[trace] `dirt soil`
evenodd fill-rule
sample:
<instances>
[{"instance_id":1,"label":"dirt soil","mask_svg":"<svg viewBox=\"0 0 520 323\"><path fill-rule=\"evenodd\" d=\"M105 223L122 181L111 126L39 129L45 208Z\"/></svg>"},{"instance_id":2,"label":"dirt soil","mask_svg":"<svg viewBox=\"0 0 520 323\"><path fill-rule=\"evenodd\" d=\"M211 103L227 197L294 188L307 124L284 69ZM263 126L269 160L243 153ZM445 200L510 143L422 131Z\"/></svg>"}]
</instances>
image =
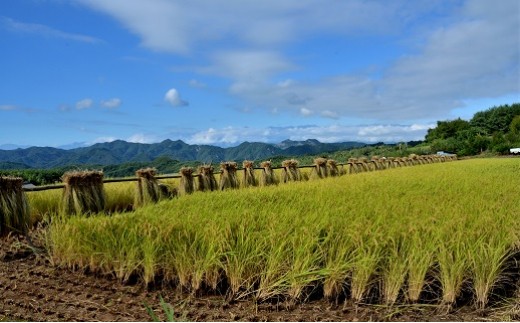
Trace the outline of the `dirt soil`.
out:
<instances>
[{"instance_id":1,"label":"dirt soil","mask_svg":"<svg viewBox=\"0 0 520 323\"><path fill-rule=\"evenodd\" d=\"M512 306L478 312L469 306L448 310L432 306L423 305L400 307L388 307L372 305L352 305L338 304L325 300L310 301L302 304L272 303L256 303L252 301L238 301L230 302L222 295L202 296L195 296L181 292L173 288L150 288L138 283L131 285L123 285L120 281L83 272L53 267L44 253L35 252L23 237L10 237L0 239L0 321L152 321L145 305L150 306L162 321L166 317L160 305L160 297L173 306L176 321L487 321L520 320L520 308Z\"/></svg>"}]
</instances>

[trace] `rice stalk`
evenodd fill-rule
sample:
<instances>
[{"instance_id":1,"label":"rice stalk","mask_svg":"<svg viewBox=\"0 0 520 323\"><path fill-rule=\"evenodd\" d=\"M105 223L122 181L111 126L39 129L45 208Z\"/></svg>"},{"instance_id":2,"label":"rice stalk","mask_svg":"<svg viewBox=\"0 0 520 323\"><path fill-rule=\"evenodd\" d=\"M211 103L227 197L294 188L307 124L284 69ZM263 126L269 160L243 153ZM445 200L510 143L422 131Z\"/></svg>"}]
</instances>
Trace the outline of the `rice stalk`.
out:
<instances>
[{"instance_id":1,"label":"rice stalk","mask_svg":"<svg viewBox=\"0 0 520 323\"><path fill-rule=\"evenodd\" d=\"M327 159L325 158L317 158L315 159L314 160L314 166L312 169L311 178L324 178L328 177Z\"/></svg>"},{"instance_id":2,"label":"rice stalk","mask_svg":"<svg viewBox=\"0 0 520 323\"><path fill-rule=\"evenodd\" d=\"M199 191L213 191L218 190L217 182L214 175L214 168L210 165L203 165L199 167L198 187Z\"/></svg>"},{"instance_id":3,"label":"rice stalk","mask_svg":"<svg viewBox=\"0 0 520 323\"><path fill-rule=\"evenodd\" d=\"M248 161L247 160L243 161L243 186L245 187L256 186L259 184L258 183L255 177L254 169L254 165L252 161Z\"/></svg>"},{"instance_id":4,"label":"rice stalk","mask_svg":"<svg viewBox=\"0 0 520 323\"><path fill-rule=\"evenodd\" d=\"M16 177L0 177L0 236L6 235L10 232L26 233L30 224L31 215L27 198L25 193L22 188L24 179Z\"/></svg>"},{"instance_id":5,"label":"rice stalk","mask_svg":"<svg viewBox=\"0 0 520 323\"><path fill-rule=\"evenodd\" d=\"M180 170L180 174L181 176L178 191L180 195L186 195L191 194L195 191L194 184L193 173L193 169L190 167L182 167Z\"/></svg>"},{"instance_id":6,"label":"rice stalk","mask_svg":"<svg viewBox=\"0 0 520 323\"><path fill-rule=\"evenodd\" d=\"M262 170L261 171L260 178L259 182L260 186L265 186L274 185L278 184L278 181L273 171L271 161L265 161L261 163Z\"/></svg>"},{"instance_id":7,"label":"rice stalk","mask_svg":"<svg viewBox=\"0 0 520 323\"><path fill-rule=\"evenodd\" d=\"M65 214L73 215L74 214L85 214L98 213L103 211L105 206L105 194L103 186L103 177L104 175L102 171L71 171L65 173L62 178L65 185L63 196L63 210Z\"/></svg>"},{"instance_id":8,"label":"rice stalk","mask_svg":"<svg viewBox=\"0 0 520 323\"><path fill-rule=\"evenodd\" d=\"M290 181L301 181L302 179L301 173L298 167L299 162L297 160L291 159L293 160L286 160L282 162L282 180L285 184L286 183Z\"/></svg>"},{"instance_id":9,"label":"rice stalk","mask_svg":"<svg viewBox=\"0 0 520 323\"><path fill-rule=\"evenodd\" d=\"M138 207L145 205L149 203L155 203L159 201L161 197L162 193L161 189L157 180L155 177L156 173L156 169L152 168L144 168L136 171L136 177L138 178L136 190L135 201L135 205Z\"/></svg>"},{"instance_id":10,"label":"rice stalk","mask_svg":"<svg viewBox=\"0 0 520 323\"><path fill-rule=\"evenodd\" d=\"M224 162L220 164L221 173L220 178L220 190L231 189L235 189L239 187L239 186L236 173L237 169L237 163L235 162Z\"/></svg>"}]
</instances>

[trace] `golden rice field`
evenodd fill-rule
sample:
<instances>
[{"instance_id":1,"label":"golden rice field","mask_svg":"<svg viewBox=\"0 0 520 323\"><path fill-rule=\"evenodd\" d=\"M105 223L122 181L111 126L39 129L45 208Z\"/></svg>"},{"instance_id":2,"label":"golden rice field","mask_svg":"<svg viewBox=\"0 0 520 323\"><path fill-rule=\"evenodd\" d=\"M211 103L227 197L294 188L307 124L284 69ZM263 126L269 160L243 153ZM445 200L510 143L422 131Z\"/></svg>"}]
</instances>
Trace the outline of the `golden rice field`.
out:
<instances>
[{"instance_id":1,"label":"golden rice field","mask_svg":"<svg viewBox=\"0 0 520 323\"><path fill-rule=\"evenodd\" d=\"M53 215L47 239L53 264L111 275L123 281L137 278L145 283L162 281L189 291L203 293L214 291L225 292L231 297L263 300L276 298L303 301L309 298L319 297L363 303L397 304L423 302L454 305L462 298L470 298L478 309L498 300L520 301L520 276L518 263L520 259L520 164L516 158L478 159L391 169L309 181L225 191L200 192L142 207L130 212L114 212L110 215L57 217L61 191L33 192L28 194L34 217ZM107 210L123 210L133 203L135 183L106 184Z\"/></svg>"}]
</instances>

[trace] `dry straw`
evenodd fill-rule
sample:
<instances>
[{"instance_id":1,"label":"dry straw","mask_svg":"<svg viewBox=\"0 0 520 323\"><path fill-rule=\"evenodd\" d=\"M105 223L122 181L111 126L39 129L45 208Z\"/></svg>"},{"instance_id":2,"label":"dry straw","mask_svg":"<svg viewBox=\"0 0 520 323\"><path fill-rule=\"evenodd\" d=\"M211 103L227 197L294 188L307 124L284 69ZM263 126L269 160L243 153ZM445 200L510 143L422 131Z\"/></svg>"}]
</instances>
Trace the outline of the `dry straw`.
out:
<instances>
[{"instance_id":1,"label":"dry straw","mask_svg":"<svg viewBox=\"0 0 520 323\"><path fill-rule=\"evenodd\" d=\"M180 180L179 189L178 190L180 195L184 195L191 194L195 191L194 184L193 173L193 169L190 167L183 167L180 169L180 173L181 177Z\"/></svg>"},{"instance_id":2,"label":"dry straw","mask_svg":"<svg viewBox=\"0 0 520 323\"><path fill-rule=\"evenodd\" d=\"M328 177L327 160L326 158L320 158L322 157L314 159L314 166L311 173L311 178L323 178Z\"/></svg>"},{"instance_id":3,"label":"dry straw","mask_svg":"<svg viewBox=\"0 0 520 323\"><path fill-rule=\"evenodd\" d=\"M247 160L243 161L243 186L245 187L256 186L259 184L258 183L255 177L254 170L254 165L253 161L250 161Z\"/></svg>"},{"instance_id":4,"label":"dry straw","mask_svg":"<svg viewBox=\"0 0 520 323\"><path fill-rule=\"evenodd\" d=\"M260 179L260 185L263 186L275 185L277 184L277 180L276 178L273 170L271 161L265 161L260 164L262 168Z\"/></svg>"},{"instance_id":5,"label":"dry straw","mask_svg":"<svg viewBox=\"0 0 520 323\"><path fill-rule=\"evenodd\" d=\"M344 165L341 165L341 169L338 168L338 163L334 160L330 159L328 160L327 161L327 167L329 176L333 177L338 176L346 174L345 173L343 166Z\"/></svg>"},{"instance_id":6,"label":"dry straw","mask_svg":"<svg viewBox=\"0 0 520 323\"><path fill-rule=\"evenodd\" d=\"M231 188L231 189L235 189L239 187L237 178L236 174L237 168L237 164L238 163L229 161L230 162L224 162L220 164L221 173L220 178L220 190L223 190Z\"/></svg>"},{"instance_id":7,"label":"dry straw","mask_svg":"<svg viewBox=\"0 0 520 323\"><path fill-rule=\"evenodd\" d=\"M144 168L136 171L136 175L138 179L137 183L137 187L135 199L135 204L137 207L142 206L149 203L155 203L159 201L162 196L162 190L156 178L156 169L152 168Z\"/></svg>"},{"instance_id":8,"label":"dry straw","mask_svg":"<svg viewBox=\"0 0 520 323\"><path fill-rule=\"evenodd\" d=\"M213 171L214 173L214 168L210 165L203 165L198 168L199 173L198 182L198 190L201 191L213 191L218 189L217 181L216 180Z\"/></svg>"},{"instance_id":9,"label":"dry straw","mask_svg":"<svg viewBox=\"0 0 520 323\"><path fill-rule=\"evenodd\" d=\"M104 175L102 171L89 171L73 171L67 172L63 175L62 179L65 185L63 196L63 211L67 214L83 214L98 213L103 211L105 206L105 194L103 186L103 179Z\"/></svg>"},{"instance_id":10,"label":"dry straw","mask_svg":"<svg viewBox=\"0 0 520 323\"><path fill-rule=\"evenodd\" d=\"M23 179L18 177L0 177L0 236L6 235L10 232L26 233L30 223L30 215L28 201L22 186L23 186Z\"/></svg>"},{"instance_id":11,"label":"dry straw","mask_svg":"<svg viewBox=\"0 0 520 323\"><path fill-rule=\"evenodd\" d=\"M301 173L298 167L299 162L297 160L291 159L293 160L286 160L282 162L282 179L284 183L291 181L300 181L302 180Z\"/></svg>"}]
</instances>

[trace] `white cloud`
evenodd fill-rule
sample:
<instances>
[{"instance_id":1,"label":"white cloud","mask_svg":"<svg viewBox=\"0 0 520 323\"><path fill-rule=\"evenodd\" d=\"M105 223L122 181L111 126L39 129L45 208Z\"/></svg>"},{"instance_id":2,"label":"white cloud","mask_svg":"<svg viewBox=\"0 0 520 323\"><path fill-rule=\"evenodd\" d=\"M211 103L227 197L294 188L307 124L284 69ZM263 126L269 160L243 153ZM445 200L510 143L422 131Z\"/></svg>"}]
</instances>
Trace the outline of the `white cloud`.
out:
<instances>
[{"instance_id":1,"label":"white cloud","mask_svg":"<svg viewBox=\"0 0 520 323\"><path fill-rule=\"evenodd\" d=\"M461 1L455 4L449 1L335 1L283 1L273 0L249 2L195 0L181 3L164 0L150 0L145 2L138 0L83 0L85 5L113 16L132 32L140 37L142 46L150 49L184 55L193 54L199 59L210 62L210 66L194 68L192 70L229 80L229 93L242 100L244 105L274 111L288 110L298 113L303 108L325 118L366 118L380 122L408 120L429 120L443 118L469 100L503 96L520 93L520 22L518 15L520 4L517 0L501 0L500 5L488 0ZM355 72L319 73L320 78L308 67L325 58L313 53L294 51L314 45L312 40L322 36L349 42L352 36L378 36L398 47L410 46L408 53L376 67L377 76L359 71L370 66L363 66ZM168 102L178 105L183 102L175 91ZM197 82L190 82L190 86L197 86ZM338 65L338 71L346 70ZM212 28L199 28L204 25Z\"/></svg>"},{"instance_id":2,"label":"white cloud","mask_svg":"<svg viewBox=\"0 0 520 323\"><path fill-rule=\"evenodd\" d=\"M264 142L277 143L287 139L300 141L310 139L316 139L322 142L332 143L333 142L356 141L368 143L383 142L387 143L404 142L415 140L423 140L428 129L434 127L434 124L422 124L400 125L384 124L380 125L349 126L341 125L315 126L277 127L262 128L242 127L227 127L219 129L211 128L204 131L199 131L187 137L183 138L187 143L194 144L208 144L226 146L236 145L245 141L256 142Z\"/></svg>"},{"instance_id":3,"label":"white cloud","mask_svg":"<svg viewBox=\"0 0 520 323\"><path fill-rule=\"evenodd\" d=\"M196 0L182 3L164 0L149 0L145 2L138 0L82 0L85 5L113 16L132 32L140 37L143 46L155 50L186 54L199 44L219 45L226 40L232 40L246 46L260 47L275 46L297 41L303 36L329 32L337 34L357 34L361 32L386 32L395 30L394 24L399 24L403 15L411 13L410 7L418 8L418 5L407 5L406 2L396 1L389 3L370 2L359 0L336 2L332 1L328 2L304 0L300 1L280 1L276 0L256 1L218 1ZM211 28L201 28L201 26L211 26Z\"/></svg>"},{"instance_id":4,"label":"white cloud","mask_svg":"<svg viewBox=\"0 0 520 323\"><path fill-rule=\"evenodd\" d=\"M164 100L168 102L171 106L176 107L188 106L190 104L186 101L182 100L180 95L178 91L174 88L171 88L171 89L167 91L165 95Z\"/></svg>"},{"instance_id":5,"label":"white cloud","mask_svg":"<svg viewBox=\"0 0 520 323\"><path fill-rule=\"evenodd\" d=\"M40 35L44 37L57 38L93 44L103 42L100 39L93 37L85 35L73 33L65 32L45 25L33 23L26 23L17 21L10 18L4 17L0 17L0 23L6 25L9 29L20 32L35 34Z\"/></svg>"},{"instance_id":6,"label":"white cloud","mask_svg":"<svg viewBox=\"0 0 520 323\"><path fill-rule=\"evenodd\" d=\"M146 144L153 143L157 142L158 141L156 136L154 135L149 135L141 133L137 133L131 136L126 139L127 142L140 143Z\"/></svg>"},{"instance_id":7,"label":"white cloud","mask_svg":"<svg viewBox=\"0 0 520 323\"><path fill-rule=\"evenodd\" d=\"M92 99L88 98L81 100L77 102L75 106L77 110L82 110L87 109L92 107L94 102L93 101Z\"/></svg>"},{"instance_id":8,"label":"white cloud","mask_svg":"<svg viewBox=\"0 0 520 323\"><path fill-rule=\"evenodd\" d=\"M198 88L202 88L206 87L206 84L195 79L191 79L189 82L189 84L191 87Z\"/></svg>"},{"instance_id":9,"label":"white cloud","mask_svg":"<svg viewBox=\"0 0 520 323\"><path fill-rule=\"evenodd\" d=\"M90 145L98 143L101 143L112 142L118 139L118 138L111 136L102 136L104 137L99 137L95 139L90 143L88 144Z\"/></svg>"},{"instance_id":10,"label":"white cloud","mask_svg":"<svg viewBox=\"0 0 520 323\"><path fill-rule=\"evenodd\" d=\"M0 111L10 111L17 110L17 107L14 105L0 105Z\"/></svg>"},{"instance_id":11,"label":"white cloud","mask_svg":"<svg viewBox=\"0 0 520 323\"><path fill-rule=\"evenodd\" d=\"M304 116L309 116L313 114L314 113L310 110L306 108L300 108L300 114Z\"/></svg>"},{"instance_id":12,"label":"white cloud","mask_svg":"<svg viewBox=\"0 0 520 323\"><path fill-rule=\"evenodd\" d=\"M101 102L101 106L108 109L115 109L119 107L122 103L121 99L117 98L111 98L113 99L106 100L102 100Z\"/></svg>"}]
</instances>

